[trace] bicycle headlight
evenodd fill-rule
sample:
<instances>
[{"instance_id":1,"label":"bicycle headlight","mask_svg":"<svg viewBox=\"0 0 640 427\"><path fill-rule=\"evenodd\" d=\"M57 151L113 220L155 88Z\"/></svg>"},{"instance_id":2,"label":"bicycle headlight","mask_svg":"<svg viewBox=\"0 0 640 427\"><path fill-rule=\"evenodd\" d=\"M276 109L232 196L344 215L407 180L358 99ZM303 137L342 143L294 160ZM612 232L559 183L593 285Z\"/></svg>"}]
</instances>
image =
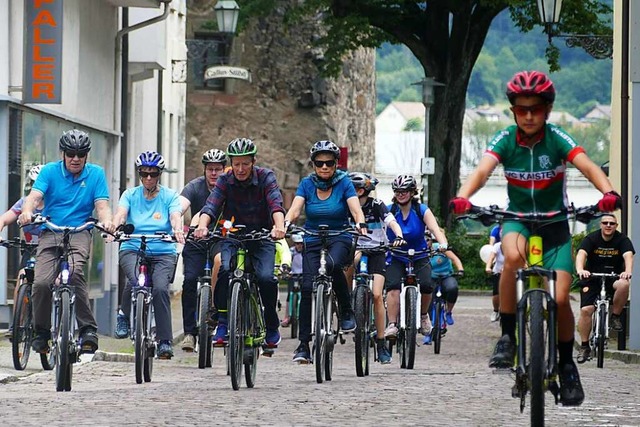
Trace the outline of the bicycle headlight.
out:
<instances>
[{"instance_id":1,"label":"bicycle headlight","mask_svg":"<svg viewBox=\"0 0 640 427\"><path fill-rule=\"evenodd\" d=\"M244 272L242 270L238 269L235 269L233 275L237 278L241 278L243 276Z\"/></svg>"},{"instance_id":2,"label":"bicycle headlight","mask_svg":"<svg viewBox=\"0 0 640 427\"><path fill-rule=\"evenodd\" d=\"M409 256L414 256L415 254L415 250L413 249L409 249L407 252Z\"/></svg>"}]
</instances>

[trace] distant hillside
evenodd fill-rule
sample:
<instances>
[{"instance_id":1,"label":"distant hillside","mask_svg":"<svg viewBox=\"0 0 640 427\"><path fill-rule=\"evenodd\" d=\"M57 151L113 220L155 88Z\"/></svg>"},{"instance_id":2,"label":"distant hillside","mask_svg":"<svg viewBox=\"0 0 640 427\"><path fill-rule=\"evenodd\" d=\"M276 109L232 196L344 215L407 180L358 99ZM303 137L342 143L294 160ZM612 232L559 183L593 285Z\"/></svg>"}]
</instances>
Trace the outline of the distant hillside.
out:
<instances>
[{"instance_id":1,"label":"distant hillside","mask_svg":"<svg viewBox=\"0 0 640 427\"><path fill-rule=\"evenodd\" d=\"M472 75L467 96L467 105L472 106L504 102L504 84L517 71L524 69L535 69L548 72L544 53L548 43L546 35L538 28L527 34L521 33L511 21L508 11L504 11L493 23ZM565 110L577 117L581 117L597 103L610 105L612 68L612 60L596 60L579 48L567 48L562 39L554 39L554 43L561 48L560 62L561 70L550 75L558 92L555 108ZM384 44L377 52L376 68L377 88L377 110L378 114L391 100L404 101L421 101L419 87L411 85L423 78L423 69L410 51L403 45Z\"/></svg>"}]
</instances>

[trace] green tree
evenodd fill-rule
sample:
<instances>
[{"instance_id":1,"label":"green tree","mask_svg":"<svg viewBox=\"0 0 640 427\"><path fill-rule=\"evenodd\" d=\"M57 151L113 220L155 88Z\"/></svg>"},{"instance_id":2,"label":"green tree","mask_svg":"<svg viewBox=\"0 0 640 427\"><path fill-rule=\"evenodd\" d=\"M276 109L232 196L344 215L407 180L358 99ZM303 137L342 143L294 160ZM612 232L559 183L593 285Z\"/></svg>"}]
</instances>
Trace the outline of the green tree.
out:
<instances>
[{"instance_id":1,"label":"green tree","mask_svg":"<svg viewBox=\"0 0 640 427\"><path fill-rule=\"evenodd\" d=\"M480 118L469 122L465 129L465 133L469 141L469 146L475 155L472 155L467 158L464 166L468 168L475 168L478 164L483 153L492 137L501 129L504 127L504 124L496 121L490 121L484 118Z\"/></svg>"},{"instance_id":2,"label":"green tree","mask_svg":"<svg viewBox=\"0 0 640 427\"><path fill-rule=\"evenodd\" d=\"M326 52L323 68L328 75L337 75L342 69L342 58L348 52L359 47L378 47L385 42L405 44L419 61L426 75L446 85L436 89L434 102L430 116L431 155L439 166L430 178L429 193L430 205L446 219L448 215L447 203L455 193L459 184L462 130L467 89L473 69L493 20L501 11L509 9L513 20L522 31L527 32L540 26L536 0L425 0L421 1L399 0L238 0L245 19L250 16L257 16L276 6L292 19L314 17L321 17L326 27L326 33L319 36L317 42ZM600 20L611 15L611 8L597 0L564 0L563 5L563 18L557 29L562 33L611 34L610 22ZM552 69L558 68L558 49L551 45L546 51Z\"/></svg>"},{"instance_id":3,"label":"green tree","mask_svg":"<svg viewBox=\"0 0 640 427\"><path fill-rule=\"evenodd\" d=\"M418 118L412 118L408 120L403 130L406 131L424 131L425 127L424 125L424 121L422 118L416 117Z\"/></svg>"}]
</instances>

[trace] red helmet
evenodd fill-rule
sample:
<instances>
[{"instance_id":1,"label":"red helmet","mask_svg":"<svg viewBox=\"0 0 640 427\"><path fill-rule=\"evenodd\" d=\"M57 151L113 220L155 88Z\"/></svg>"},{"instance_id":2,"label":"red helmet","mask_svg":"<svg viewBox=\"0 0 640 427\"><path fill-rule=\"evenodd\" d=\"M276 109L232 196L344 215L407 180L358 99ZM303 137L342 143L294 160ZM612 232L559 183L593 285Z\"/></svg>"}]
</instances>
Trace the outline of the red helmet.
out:
<instances>
[{"instance_id":1,"label":"red helmet","mask_svg":"<svg viewBox=\"0 0 640 427\"><path fill-rule=\"evenodd\" d=\"M530 96L539 96L549 103L553 103L555 99L555 89L553 83L546 74L538 71L522 71L515 74L507 84L506 94L511 104L514 104L516 97L521 95Z\"/></svg>"}]
</instances>

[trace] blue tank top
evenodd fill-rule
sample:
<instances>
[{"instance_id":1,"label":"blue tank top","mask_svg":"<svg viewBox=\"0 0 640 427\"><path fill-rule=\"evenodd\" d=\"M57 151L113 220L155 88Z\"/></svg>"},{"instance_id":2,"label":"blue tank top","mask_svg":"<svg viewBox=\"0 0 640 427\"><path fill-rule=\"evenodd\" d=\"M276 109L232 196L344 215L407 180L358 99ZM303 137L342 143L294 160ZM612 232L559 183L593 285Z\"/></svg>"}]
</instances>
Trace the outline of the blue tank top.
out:
<instances>
[{"instance_id":1,"label":"blue tank top","mask_svg":"<svg viewBox=\"0 0 640 427\"><path fill-rule=\"evenodd\" d=\"M425 214L428 208L426 204L420 204L420 217L412 206L406 219L404 219L401 209L398 207L394 214L396 220L402 229L404 240L407 241L407 245L400 247L404 250L408 249L423 250L427 248L427 243L425 237L426 226L423 220ZM396 237L391 229L387 229L387 236L390 242ZM393 204L388 206L390 212L394 212ZM426 254L415 258L418 259L426 257ZM393 254L392 257L397 258Z\"/></svg>"}]
</instances>

